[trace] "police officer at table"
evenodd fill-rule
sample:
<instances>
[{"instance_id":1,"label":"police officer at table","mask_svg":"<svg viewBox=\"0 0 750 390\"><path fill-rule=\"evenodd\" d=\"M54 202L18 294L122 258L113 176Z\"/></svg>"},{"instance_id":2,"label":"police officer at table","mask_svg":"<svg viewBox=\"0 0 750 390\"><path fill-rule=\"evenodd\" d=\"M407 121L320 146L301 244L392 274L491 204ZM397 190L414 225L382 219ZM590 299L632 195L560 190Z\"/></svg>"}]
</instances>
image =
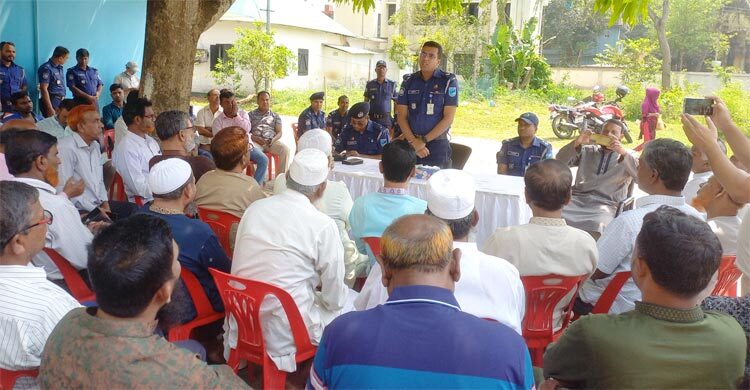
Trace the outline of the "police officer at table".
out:
<instances>
[{"instance_id":1,"label":"police officer at table","mask_svg":"<svg viewBox=\"0 0 750 390\"><path fill-rule=\"evenodd\" d=\"M16 55L15 43L3 40L0 44L0 109L5 113L9 113L13 111L13 103L10 98L13 93L27 90L27 82L25 70L14 62Z\"/></svg>"},{"instance_id":2,"label":"police officer at table","mask_svg":"<svg viewBox=\"0 0 750 390\"><path fill-rule=\"evenodd\" d=\"M64 98L66 93L65 77L63 71L63 65L67 60L69 56L69 49L58 45L54 50L51 58L38 68L38 76L40 91L39 107L44 117L49 117L55 115L55 112Z\"/></svg>"},{"instance_id":3,"label":"police officer at table","mask_svg":"<svg viewBox=\"0 0 750 390\"><path fill-rule=\"evenodd\" d=\"M369 118L389 129L393 128L393 120L391 116L392 106L397 98L397 93L395 81L386 78L387 68L387 63L383 60L379 60L376 64L375 70L377 78L367 82L364 94L364 101L370 103L370 108Z\"/></svg>"},{"instance_id":4,"label":"police officer at table","mask_svg":"<svg viewBox=\"0 0 750 390\"><path fill-rule=\"evenodd\" d=\"M420 71L414 73L401 85L397 102L397 120L404 137L414 148L418 157L417 164L449 168L451 164L451 149L449 144L448 135L458 104L458 82L453 74L445 72L439 69L442 51L441 45L433 41L427 41L422 46L419 59Z\"/></svg>"},{"instance_id":5,"label":"police officer at table","mask_svg":"<svg viewBox=\"0 0 750 390\"><path fill-rule=\"evenodd\" d=\"M103 85L97 69L92 67L88 66L89 58L89 53L87 49L81 48L76 51L76 57L77 65L68 69L66 74L67 86L71 91L76 101L82 104L87 104L98 105L98 101Z\"/></svg>"},{"instance_id":6,"label":"police officer at table","mask_svg":"<svg viewBox=\"0 0 750 390\"><path fill-rule=\"evenodd\" d=\"M318 92L310 95L310 106L301 112L298 119L298 137L302 135L305 131L318 128L321 129L326 129L326 121L325 112L321 109L323 108L324 92Z\"/></svg>"},{"instance_id":7,"label":"police officer at table","mask_svg":"<svg viewBox=\"0 0 750 390\"><path fill-rule=\"evenodd\" d=\"M390 142L390 134L388 129L380 124L369 119L368 115L371 105L367 102L360 102L353 105L349 111L350 123L344 127L336 144L335 150L339 153L346 150L346 156L359 156L375 158L380 158L383 152L383 147Z\"/></svg>"}]
</instances>

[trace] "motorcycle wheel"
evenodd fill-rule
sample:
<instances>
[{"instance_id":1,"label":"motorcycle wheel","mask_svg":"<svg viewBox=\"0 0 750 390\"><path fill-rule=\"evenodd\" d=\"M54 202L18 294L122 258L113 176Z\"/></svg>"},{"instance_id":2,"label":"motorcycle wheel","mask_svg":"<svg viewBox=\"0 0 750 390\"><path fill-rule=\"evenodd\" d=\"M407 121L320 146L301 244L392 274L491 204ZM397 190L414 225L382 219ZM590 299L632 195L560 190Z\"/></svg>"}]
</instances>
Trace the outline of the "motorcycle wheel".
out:
<instances>
[{"instance_id":1,"label":"motorcycle wheel","mask_svg":"<svg viewBox=\"0 0 750 390\"><path fill-rule=\"evenodd\" d=\"M555 135L559 138L564 139L568 139L572 138L575 129L568 127L564 126L563 123L565 116L563 115L557 115L552 121L552 129Z\"/></svg>"}]
</instances>

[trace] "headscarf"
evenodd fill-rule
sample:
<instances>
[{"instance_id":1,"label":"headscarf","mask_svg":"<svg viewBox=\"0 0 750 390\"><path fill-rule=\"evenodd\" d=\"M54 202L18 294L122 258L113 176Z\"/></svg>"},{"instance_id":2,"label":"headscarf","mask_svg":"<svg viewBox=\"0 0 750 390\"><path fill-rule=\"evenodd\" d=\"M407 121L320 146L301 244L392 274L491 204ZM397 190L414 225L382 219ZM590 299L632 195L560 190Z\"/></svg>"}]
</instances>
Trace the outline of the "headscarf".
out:
<instances>
[{"instance_id":1,"label":"headscarf","mask_svg":"<svg viewBox=\"0 0 750 390\"><path fill-rule=\"evenodd\" d=\"M647 87L646 90L646 95L643 101L641 106L642 112L642 116L645 117L650 113L659 113L660 109L658 103L658 99L660 95L660 90L655 87Z\"/></svg>"}]
</instances>

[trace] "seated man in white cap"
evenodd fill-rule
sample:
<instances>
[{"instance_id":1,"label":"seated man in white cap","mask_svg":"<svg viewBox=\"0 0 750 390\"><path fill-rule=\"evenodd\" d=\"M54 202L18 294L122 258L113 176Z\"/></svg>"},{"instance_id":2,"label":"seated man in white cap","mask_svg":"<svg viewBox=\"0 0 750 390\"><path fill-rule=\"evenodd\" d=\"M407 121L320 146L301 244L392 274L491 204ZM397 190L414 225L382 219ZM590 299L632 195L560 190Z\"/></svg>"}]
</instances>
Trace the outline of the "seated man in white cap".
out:
<instances>
[{"instance_id":1,"label":"seated man in white cap","mask_svg":"<svg viewBox=\"0 0 750 390\"><path fill-rule=\"evenodd\" d=\"M287 291L295 301L308 330L311 340L315 345L319 342L324 327L340 314L347 298L348 289L344 283L343 249L335 221L314 207L313 203L322 197L326 190L329 167L327 155L316 149L304 149L296 155L287 173L287 191L252 203L241 219L236 238L231 273L238 276L271 284ZM260 313L267 353L281 371L293 372L297 369L294 357L296 350L287 318L278 302L274 298L263 302ZM229 345L225 350L225 354L236 345L237 335L236 325L229 320L226 338Z\"/></svg>"},{"instance_id":2,"label":"seated man in white cap","mask_svg":"<svg viewBox=\"0 0 750 390\"><path fill-rule=\"evenodd\" d=\"M313 202L316 208L332 218L336 223L344 250L345 281L348 286L352 287L357 277L367 276L368 256L360 253L354 242L349 236L348 231L350 230L349 217L353 201L346 185L343 181L336 181L328 180L326 189L321 199ZM298 151L312 148L323 152L329 157L329 168L333 168L332 147L331 137L327 131L320 129L312 129L304 133L299 139L297 147ZM274 181L274 195L286 190L286 175L280 175Z\"/></svg>"},{"instance_id":3,"label":"seated man in white cap","mask_svg":"<svg viewBox=\"0 0 750 390\"><path fill-rule=\"evenodd\" d=\"M475 184L473 178L464 171L449 169L437 172L428 180L428 198L426 214L442 219L449 225L454 240L453 247L461 250L461 276L455 287L455 296L462 310L477 317L495 320L512 328L521 335L521 325L525 309L525 291L517 269L506 260L481 253L474 242L469 242L469 232L479 222L479 215L475 208ZM375 263L362 290L354 303L356 310L368 310L387 301L388 293L382 282L382 272L379 265Z\"/></svg>"},{"instance_id":4,"label":"seated man in white cap","mask_svg":"<svg viewBox=\"0 0 750 390\"><path fill-rule=\"evenodd\" d=\"M231 262L219 243L218 238L207 224L200 220L187 217L184 212L193 206L196 193L195 179L190 164L183 159L171 158L156 163L151 169L148 180L154 200L144 213L159 217L168 223L179 249L178 260L182 266L191 271L198 279L214 309L223 312L223 303L208 269L214 268L224 272L230 272ZM196 317L196 310L188 295L181 309L180 323L184 323Z\"/></svg>"}]
</instances>

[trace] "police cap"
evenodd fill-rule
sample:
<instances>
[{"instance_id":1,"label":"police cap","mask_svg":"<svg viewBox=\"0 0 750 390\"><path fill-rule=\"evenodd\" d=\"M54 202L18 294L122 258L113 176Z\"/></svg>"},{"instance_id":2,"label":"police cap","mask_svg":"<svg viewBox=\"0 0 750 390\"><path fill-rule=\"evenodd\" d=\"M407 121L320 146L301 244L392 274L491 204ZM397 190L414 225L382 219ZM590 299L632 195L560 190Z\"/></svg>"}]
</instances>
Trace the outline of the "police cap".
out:
<instances>
[{"instance_id":1,"label":"police cap","mask_svg":"<svg viewBox=\"0 0 750 390\"><path fill-rule=\"evenodd\" d=\"M349 117L356 119L360 119L367 116L369 112L370 108L370 104L367 102L358 102L352 106L349 110Z\"/></svg>"}]
</instances>

